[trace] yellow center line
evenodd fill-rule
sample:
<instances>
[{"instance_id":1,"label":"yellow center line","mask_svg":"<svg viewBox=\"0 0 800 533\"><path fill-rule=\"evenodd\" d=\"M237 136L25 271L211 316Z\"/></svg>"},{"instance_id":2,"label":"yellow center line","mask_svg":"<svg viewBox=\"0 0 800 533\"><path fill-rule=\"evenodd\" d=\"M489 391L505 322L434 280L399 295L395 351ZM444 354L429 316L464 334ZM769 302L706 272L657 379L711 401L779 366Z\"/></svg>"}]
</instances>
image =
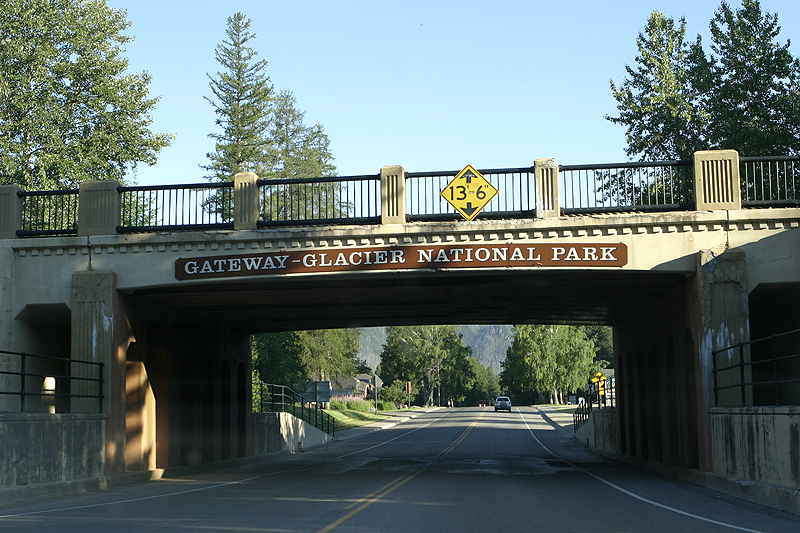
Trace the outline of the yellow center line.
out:
<instances>
[{"instance_id":1,"label":"yellow center line","mask_svg":"<svg viewBox=\"0 0 800 533\"><path fill-rule=\"evenodd\" d=\"M374 496L390 488L394 485L402 482L405 483L405 478L410 475L407 474L394 480L373 492L362 498L356 501L345 507L345 509L349 509L358 505L363 502L368 500Z\"/></svg>"},{"instance_id":2,"label":"yellow center line","mask_svg":"<svg viewBox=\"0 0 800 533\"><path fill-rule=\"evenodd\" d=\"M328 533L372 504L380 500L412 479L424 470L424 467L417 471L400 477L394 480L368 495L345 507L345 509L352 509L351 511L339 519L320 530L316 533ZM463 441L486 412L485 408L474 422L449 446L444 450L437 455L439 456L445 455L454 449L459 443Z\"/></svg>"},{"instance_id":3,"label":"yellow center line","mask_svg":"<svg viewBox=\"0 0 800 533\"><path fill-rule=\"evenodd\" d=\"M370 495L347 507L348 508L352 507L365 500L368 500L360 506L341 518L322 529L317 533L327 533L340 525L369 506L392 492L410 480L421 472L424 468L412 473L401 477L386 485L382 488L374 492ZM375 497L369 497L377 493Z\"/></svg>"},{"instance_id":4,"label":"yellow center line","mask_svg":"<svg viewBox=\"0 0 800 533\"><path fill-rule=\"evenodd\" d=\"M481 413L476 420L472 422L468 428L448 447L436 456L443 456L451 452L456 446L462 442L475 426L486 412L486 407Z\"/></svg>"}]
</instances>

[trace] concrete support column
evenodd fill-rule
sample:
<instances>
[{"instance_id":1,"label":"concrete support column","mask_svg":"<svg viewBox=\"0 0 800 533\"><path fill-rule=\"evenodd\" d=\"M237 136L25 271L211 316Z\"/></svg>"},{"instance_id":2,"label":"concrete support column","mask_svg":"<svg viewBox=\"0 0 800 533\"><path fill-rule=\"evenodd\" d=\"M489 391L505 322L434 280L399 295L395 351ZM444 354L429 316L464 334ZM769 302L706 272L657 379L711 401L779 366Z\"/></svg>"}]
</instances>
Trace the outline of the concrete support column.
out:
<instances>
[{"instance_id":1,"label":"concrete support column","mask_svg":"<svg viewBox=\"0 0 800 533\"><path fill-rule=\"evenodd\" d=\"M17 193L22 189L16 185L5 185L0 187L0 239L11 239L16 238L16 231L22 227L22 200Z\"/></svg>"},{"instance_id":2,"label":"concrete support column","mask_svg":"<svg viewBox=\"0 0 800 533\"><path fill-rule=\"evenodd\" d=\"M257 222L260 216L259 201L259 193L257 185L258 176L252 172L239 172L234 177L234 230L248 230L257 229Z\"/></svg>"},{"instance_id":3,"label":"concrete support column","mask_svg":"<svg viewBox=\"0 0 800 533\"><path fill-rule=\"evenodd\" d=\"M124 319L116 289L116 273L85 271L72 273L71 359L73 377L97 377L97 372L92 365L75 364L75 361L103 362L103 411L108 417L105 424L106 438L105 472L109 475L125 472L126 426L126 401L125 378L126 352L129 330L119 327ZM95 398L71 398L70 409L71 413L97 413L100 405ZM81 381L72 379L71 394L97 395L98 385L95 381Z\"/></svg>"},{"instance_id":4,"label":"concrete support column","mask_svg":"<svg viewBox=\"0 0 800 533\"><path fill-rule=\"evenodd\" d=\"M382 224L405 224L406 204L405 181L405 171L402 166L396 165L394 166L385 166L381 168L381 206Z\"/></svg>"},{"instance_id":5,"label":"concrete support column","mask_svg":"<svg viewBox=\"0 0 800 533\"><path fill-rule=\"evenodd\" d=\"M121 206L120 195L117 190L119 183L115 181L88 181L80 184L79 195L79 206L78 231L79 235L113 235L117 233L117 228L120 224L121 216Z\"/></svg>"},{"instance_id":6,"label":"concrete support column","mask_svg":"<svg viewBox=\"0 0 800 533\"><path fill-rule=\"evenodd\" d=\"M749 307L746 257L744 252L736 252L726 251L718 255L709 249L698 253L698 279L703 328L700 353L706 401L705 408L714 406L713 369L712 351L750 340L749 325ZM743 406L742 393L740 387L720 391L717 406L732 407ZM738 364L741 356L746 363L750 361L750 354L748 349L741 353L736 349L726 353L717 355L717 366L728 366ZM741 383L742 372L738 367L729 371L717 373L717 385L722 386ZM744 405L752 405L752 387L747 387L744 396ZM751 368L744 367L744 380L751 381Z\"/></svg>"},{"instance_id":7,"label":"concrete support column","mask_svg":"<svg viewBox=\"0 0 800 533\"><path fill-rule=\"evenodd\" d=\"M694 157L696 211L721 210L741 210L741 196L739 170L739 153L734 150L712 150L695 152Z\"/></svg>"},{"instance_id":8,"label":"concrete support column","mask_svg":"<svg viewBox=\"0 0 800 533\"><path fill-rule=\"evenodd\" d=\"M116 275L112 272L97 272L87 271L73 273L72 280L71 360L103 363L104 395L103 412L109 412L109 379L115 351L113 324L113 314L116 289ZM97 413L99 409L98 400L83 398L72 398L70 408L71 413ZM98 383L73 380L71 384L71 394L98 395ZM98 374L93 365L72 364L72 377L96 378Z\"/></svg>"},{"instance_id":9,"label":"concrete support column","mask_svg":"<svg viewBox=\"0 0 800 533\"><path fill-rule=\"evenodd\" d=\"M536 218L558 218L560 215L559 194L559 185L558 181L559 173L559 168L558 164L554 158L545 158L541 159L536 159L534 163L535 182L536 204Z\"/></svg>"}]
</instances>

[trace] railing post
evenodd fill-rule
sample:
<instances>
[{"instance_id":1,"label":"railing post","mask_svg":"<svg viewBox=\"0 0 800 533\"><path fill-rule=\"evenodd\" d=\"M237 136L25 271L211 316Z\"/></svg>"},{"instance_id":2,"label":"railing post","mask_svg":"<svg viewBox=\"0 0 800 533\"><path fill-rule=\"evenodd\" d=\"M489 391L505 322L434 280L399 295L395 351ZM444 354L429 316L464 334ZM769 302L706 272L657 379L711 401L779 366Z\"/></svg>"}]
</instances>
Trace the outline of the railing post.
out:
<instances>
[{"instance_id":1,"label":"railing post","mask_svg":"<svg viewBox=\"0 0 800 533\"><path fill-rule=\"evenodd\" d=\"M739 167L739 153L734 150L710 150L694 152L695 199L696 199L696 211L725 210L741 210L741 195Z\"/></svg>"},{"instance_id":2,"label":"railing post","mask_svg":"<svg viewBox=\"0 0 800 533\"><path fill-rule=\"evenodd\" d=\"M559 193L559 168L558 164L554 158L541 158L534 161L534 171L536 202L536 218L557 218L560 216Z\"/></svg>"},{"instance_id":3,"label":"railing post","mask_svg":"<svg viewBox=\"0 0 800 533\"><path fill-rule=\"evenodd\" d=\"M257 184L258 176L252 172L241 172L234 175L234 230L250 230L257 229L257 222L260 216L259 203L259 193Z\"/></svg>"},{"instance_id":4,"label":"railing post","mask_svg":"<svg viewBox=\"0 0 800 533\"><path fill-rule=\"evenodd\" d=\"M11 239L16 237L16 231L22 228L22 200L18 194L22 189L18 186L13 184L0 186L0 239Z\"/></svg>"},{"instance_id":5,"label":"railing post","mask_svg":"<svg viewBox=\"0 0 800 533\"><path fill-rule=\"evenodd\" d=\"M403 167L398 165L392 166L385 166L381 168L381 224L405 224L406 206L405 179L405 171Z\"/></svg>"},{"instance_id":6,"label":"railing post","mask_svg":"<svg viewBox=\"0 0 800 533\"><path fill-rule=\"evenodd\" d=\"M79 194L78 233L82 236L93 235L113 235L117 233L117 228L121 222L121 204L120 195L117 189L119 182L109 180L107 181L88 181L80 183Z\"/></svg>"}]
</instances>

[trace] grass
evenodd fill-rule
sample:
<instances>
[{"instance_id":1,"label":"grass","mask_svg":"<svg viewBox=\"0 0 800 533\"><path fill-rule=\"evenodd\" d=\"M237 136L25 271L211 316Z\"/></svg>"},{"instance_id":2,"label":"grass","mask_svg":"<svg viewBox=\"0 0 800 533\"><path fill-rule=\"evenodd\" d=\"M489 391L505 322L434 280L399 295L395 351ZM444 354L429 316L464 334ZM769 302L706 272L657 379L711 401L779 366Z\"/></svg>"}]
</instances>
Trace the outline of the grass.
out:
<instances>
[{"instance_id":1,"label":"grass","mask_svg":"<svg viewBox=\"0 0 800 533\"><path fill-rule=\"evenodd\" d=\"M331 409L325 411L335 419L335 427L337 432L358 427L375 422L384 420L390 417L397 413L390 413L379 412L379 413L350 410L337 410Z\"/></svg>"}]
</instances>

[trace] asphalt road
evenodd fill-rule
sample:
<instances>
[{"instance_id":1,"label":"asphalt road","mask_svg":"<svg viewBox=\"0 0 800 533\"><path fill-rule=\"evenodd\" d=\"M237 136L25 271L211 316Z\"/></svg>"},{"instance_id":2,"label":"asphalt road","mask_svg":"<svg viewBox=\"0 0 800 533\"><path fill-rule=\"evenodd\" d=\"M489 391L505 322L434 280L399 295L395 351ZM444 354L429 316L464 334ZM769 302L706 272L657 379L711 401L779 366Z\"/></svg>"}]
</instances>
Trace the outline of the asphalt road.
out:
<instances>
[{"instance_id":1,"label":"asphalt road","mask_svg":"<svg viewBox=\"0 0 800 533\"><path fill-rule=\"evenodd\" d=\"M574 532L800 532L800 517L734 499L692 485L668 480L590 453L562 430L557 429L534 408L514 408L513 413L495 413L490 407L431 411L394 427L343 440L299 454L276 454L258 463L196 476L162 480L45 502L11 507L0 505L0 531L7 533L25 531L70 532L103 531L116 532L339 532Z\"/></svg>"}]
</instances>

